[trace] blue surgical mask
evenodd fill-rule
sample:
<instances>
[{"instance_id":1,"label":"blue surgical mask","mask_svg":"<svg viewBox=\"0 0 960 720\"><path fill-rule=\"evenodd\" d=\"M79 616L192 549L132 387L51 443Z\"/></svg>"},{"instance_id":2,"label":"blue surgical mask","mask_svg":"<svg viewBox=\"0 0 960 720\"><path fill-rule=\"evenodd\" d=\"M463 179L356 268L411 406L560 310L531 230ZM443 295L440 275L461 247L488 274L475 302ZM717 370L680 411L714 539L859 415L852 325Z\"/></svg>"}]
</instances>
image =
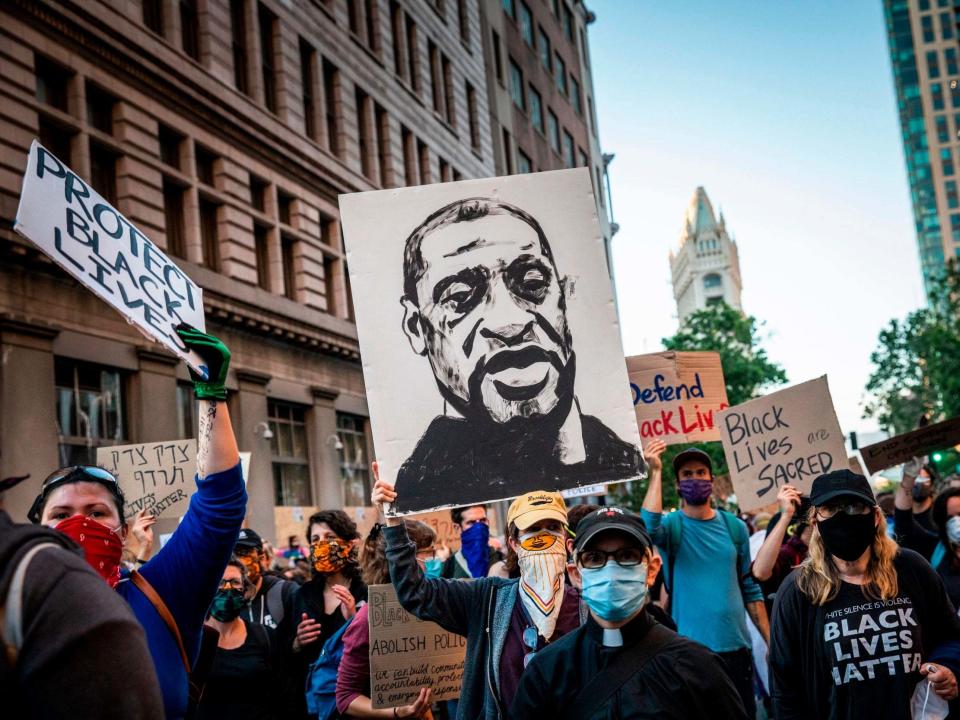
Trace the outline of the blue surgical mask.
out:
<instances>
[{"instance_id":1,"label":"blue surgical mask","mask_svg":"<svg viewBox=\"0 0 960 720\"><path fill-rule=\"evenodd\" d=\"M631 567L622 567L611 558L604 567L593 569L581 568L582 586L582 597L591 611L600 618L612 622L620 622L630 617L642 607L648 595L646 563Z\"/></svg>"},{"instance_id":2,"label":"blue surgical mask","mask_svg":"<svg viewBox=\"0 0 960 720\"><path fill-rule=\"evenodd\" d=\"M425 577L431 579L440 578L443 566L443 561L437 558L431 558L425 561L424 573Z\"/></svg>"}]
</instances>

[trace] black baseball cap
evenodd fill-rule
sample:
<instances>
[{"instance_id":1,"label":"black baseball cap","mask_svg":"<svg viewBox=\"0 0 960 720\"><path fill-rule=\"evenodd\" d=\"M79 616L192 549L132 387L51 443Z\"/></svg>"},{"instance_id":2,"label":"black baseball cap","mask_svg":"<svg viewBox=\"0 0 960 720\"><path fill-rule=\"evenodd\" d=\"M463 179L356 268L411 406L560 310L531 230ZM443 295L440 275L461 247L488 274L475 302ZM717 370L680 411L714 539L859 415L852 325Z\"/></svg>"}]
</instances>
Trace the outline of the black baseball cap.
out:
<instances>
[{"instance_id":1,"label":"black baseball cap","mask_svg":"<svg viewBox=\"0 0 960 720\"><path fill-rule=\"evenodd\" d=\"M833 499L841 497L860 500L872 506L877 504L873 491L867 479L863 476L855 473L848 469L841 469L819 476L814 480L810 495L811 505L820 506Z\"/></svg>"},{"instance_id":2,"label":"black baseball cap","mask_svg":"<svg viewBox=\"0 0 960 720\"><path fill-rule=\"evenodd\" d=\"M679 478L679 470L685 464L691 461L695 461L700 462L706 465L710 471L711 477L714 474L711 457L705 452L697 448L690 448L683 451L676 456L673 461L673 468L675 477Z\"/></svg>"},{"instance_id":3,"label":"black baseball cap","mask_svg":"<svg viewBox=\"0 0 960 720\"><path fill-rule=\"evenodd\" d=\"M263 546L262 538L253 530L248 528L242 528L239 532L238 538L236 544L236 548L241 549L251 549L262 550Z\"/></svg>"},{"instance_id":4,"label":"black baseball cap","mask_svg":"<svg viewBox=\"0 0 960 720\"><path fill-rule=\"evenodd\" d=\"M638 540L646 548L651 548L653 544L642 519L634 512L613 506L606 506L592 512L581 519L576 528L576 536L574 544L574 551L578 552L594 537L599 533L611 530L616 530L624 532Z\"/></svg>"}]
</instances>

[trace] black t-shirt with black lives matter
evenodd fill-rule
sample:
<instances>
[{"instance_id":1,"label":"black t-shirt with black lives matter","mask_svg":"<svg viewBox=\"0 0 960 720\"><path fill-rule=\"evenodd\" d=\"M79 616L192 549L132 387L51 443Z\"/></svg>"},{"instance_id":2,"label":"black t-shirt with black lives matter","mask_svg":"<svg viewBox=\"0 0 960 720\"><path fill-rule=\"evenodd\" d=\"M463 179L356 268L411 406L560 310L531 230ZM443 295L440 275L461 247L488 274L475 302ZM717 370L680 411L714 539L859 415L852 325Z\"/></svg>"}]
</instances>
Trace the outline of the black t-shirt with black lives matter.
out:
<instances>
[{"instance_id":1,"label":"black t-shirt with black lives matter","mask_svg":"<svg viewBox=\"0 0 960 720\"><path fill-rule=\"evenodd\" d=\"M898 577L898 593L888 601L867 598L860 586L843 583L837 597L822 606L814 606L796 585L796 571L790 574L777 594L773 614L769 663L774 709L776 718L835 718L910 719L910 699L920 677L919 668L941 641L960 640L960 622L945 592L942 580L919 554L901 548L894 561ZM951 669L960 676L960 667Z\"/></svg>"}]
</instances>

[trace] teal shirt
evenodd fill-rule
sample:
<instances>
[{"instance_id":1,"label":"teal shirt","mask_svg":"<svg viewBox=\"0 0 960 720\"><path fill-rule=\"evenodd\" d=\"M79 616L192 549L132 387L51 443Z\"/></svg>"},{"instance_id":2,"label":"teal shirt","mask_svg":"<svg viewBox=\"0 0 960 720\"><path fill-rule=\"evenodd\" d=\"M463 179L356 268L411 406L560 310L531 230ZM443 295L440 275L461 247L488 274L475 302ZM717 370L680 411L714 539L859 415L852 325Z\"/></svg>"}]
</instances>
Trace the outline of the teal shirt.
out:
<instances>
[{"instance_id":1,"label":"teal shirt","mask_svg":"<svg viewBox=\"0 0 960 720\"><path fill-rule=\"evenodd\" d=\"M750 573L749 540L745 524L737 519L736 543L732 537L723 518L718 514L711 520L692 519L681 512L670 513L665 520L661 514L643 510L641 515L663 557L665 578L669 578L669 563L672 551L676 564L671 591L671 614L677 624L679 633L706 646L715 652L728 652L751 647L745 616L745 602L763 601L762 591ZM668 524L682 522L680 548L671 551ZM738 567L738 545L741 561Z\"/></svg>"}]
</instances>

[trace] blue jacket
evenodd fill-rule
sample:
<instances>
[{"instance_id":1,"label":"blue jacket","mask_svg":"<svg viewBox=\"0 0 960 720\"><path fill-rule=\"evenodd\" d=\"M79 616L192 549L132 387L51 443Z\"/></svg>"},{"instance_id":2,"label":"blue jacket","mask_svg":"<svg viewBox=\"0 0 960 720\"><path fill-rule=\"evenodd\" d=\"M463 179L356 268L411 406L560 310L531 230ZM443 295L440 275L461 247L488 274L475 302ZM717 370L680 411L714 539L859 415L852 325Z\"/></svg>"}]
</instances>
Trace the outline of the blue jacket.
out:
<instances>
[{"instance_id":1,"label":"blue jacket","mask_svg":"<svg viewBox=\"0 0 960 720\"><path fill-rule=\"evenodd\" d=\"M193 663L198 653L202 626L231 554L245 515L247 497L240 464L232 468L197 480L198 491L191 498L189 509L171 538L140 571L166 603L178 626L188 655ZM185 717L188 701L187 676L173 635L147 597L136 588L125 573L116 590L126 599L144 630L160 684L167 719L176 719Z\"/></svg>"}]
</instances>

